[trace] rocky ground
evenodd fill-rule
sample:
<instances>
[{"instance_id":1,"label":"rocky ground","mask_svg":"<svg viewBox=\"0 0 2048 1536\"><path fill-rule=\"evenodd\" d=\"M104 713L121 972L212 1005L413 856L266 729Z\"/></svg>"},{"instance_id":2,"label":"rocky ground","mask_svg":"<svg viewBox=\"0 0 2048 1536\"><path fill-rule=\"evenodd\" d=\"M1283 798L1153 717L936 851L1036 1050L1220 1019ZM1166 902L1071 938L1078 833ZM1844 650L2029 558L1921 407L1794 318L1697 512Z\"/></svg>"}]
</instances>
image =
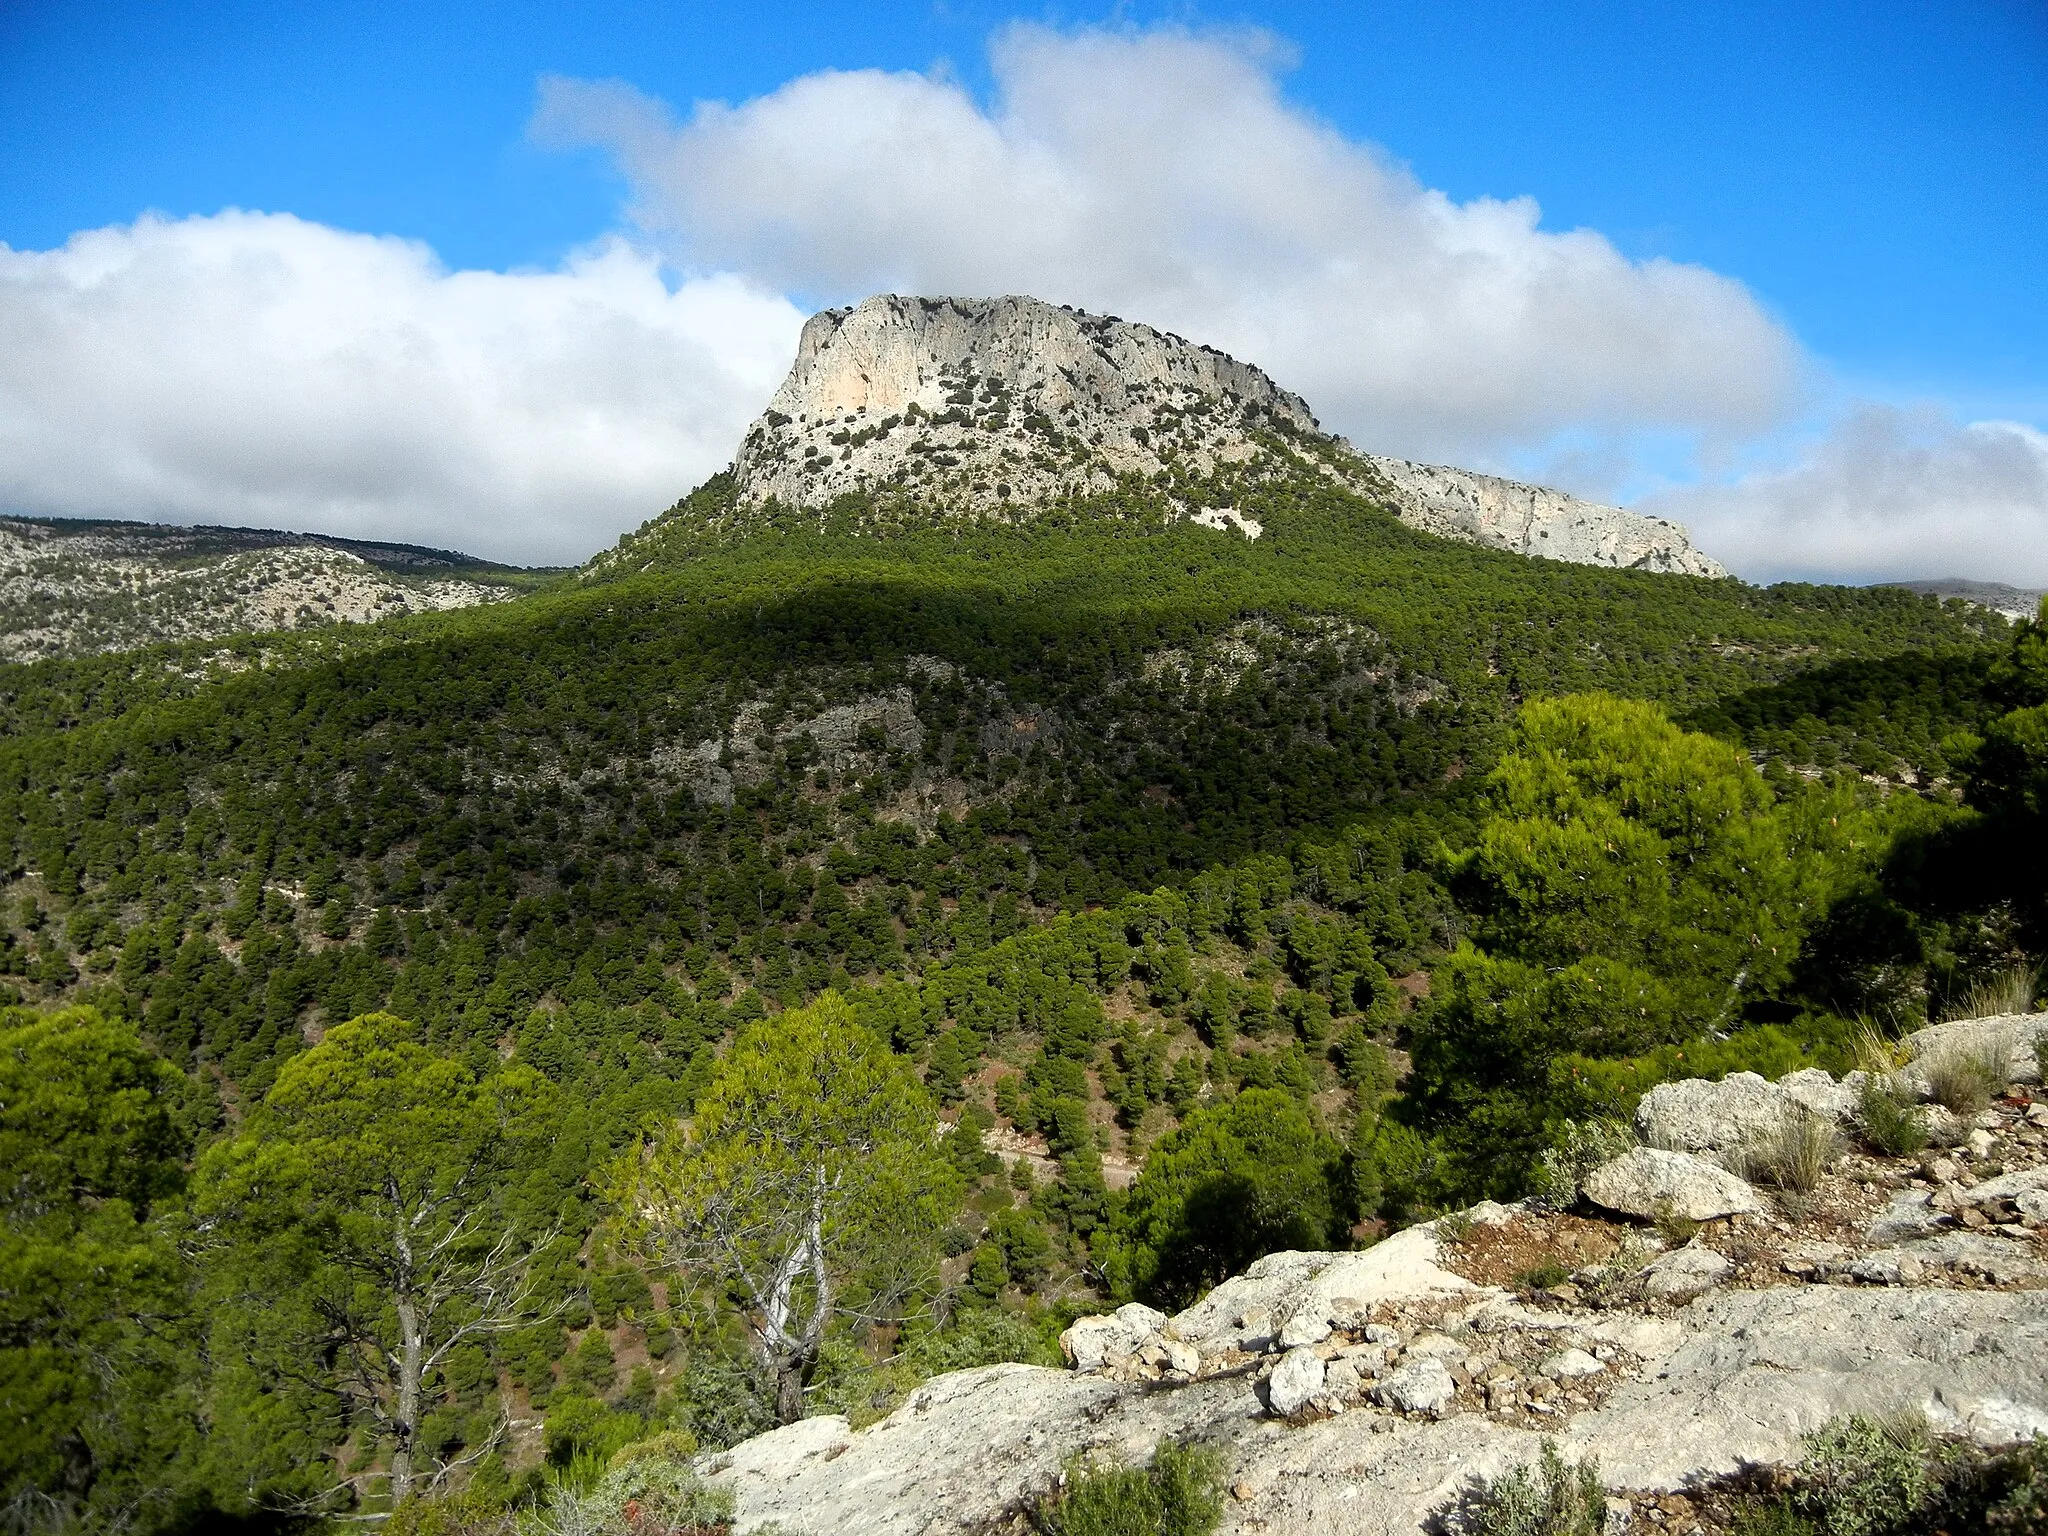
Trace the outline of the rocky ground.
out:
<instances>
[{"instance_id":1,"label":"rocky ground","mask_svg":"<svg viewBox=\"0 0 2048 1536\"><path fill-rule=\"evenodd\" d=\"M1989 1105L1965 1117L1925 1108L1936 1144L1915 1158L1891 1157L1859 1140L1863 1081L1806 1071L1773 1085L1751 1075L1667 1085L1646 1097L1633 1128L1638 1142L1584 1169L1577 1201L1482 1207L1409 1229L1362 1253L1274 1253L1173 1318L1135 1304L1076 1324L1063 1338L1072 1371L1001 1365L928 1381L885 1421L856 1433L841 1418L812 1418L704 1462L738 1494L741 1530L777 1520L794 1532L901 1533L1026 1530L1021 1513L1077 1454L1142 1458L1167 1435L1216 1445L1229 1463L1225 1532L1414 1533L1476 1483L1533 1459L1548 1436L1572 1459L1597 1456L1615 1530L1719 1533L1730 1479L1797 1458L1801 1436L1846 1413L1922 1412L1935 1429L1995 1446L2048 1431L2048 1096L2041 1096L2038 1051L2048 1020L2038 1014L1940 1026L1915 1036L1894 1084L1906 1096L1942 1088L1942 1062L1997 1055L2004 1070ZM1760 1151L1789 1124L1840 1131L1843 1150L1807 1189L1771 1187Z\"/></svg>"},{"instance_id":2,"label":"rocky ground","mask_svg":"<svg viewBox=\"0 0 2048 1536\"><path fill-rule=\"evenodd\" d=\"M409 612L466 607L516 596L511 573L450 552L324 539L268 530L189 528L138 524L0 519L0 661L25 661L126 650L152 643L366 622Z\"/></svg>"}]
</instances>

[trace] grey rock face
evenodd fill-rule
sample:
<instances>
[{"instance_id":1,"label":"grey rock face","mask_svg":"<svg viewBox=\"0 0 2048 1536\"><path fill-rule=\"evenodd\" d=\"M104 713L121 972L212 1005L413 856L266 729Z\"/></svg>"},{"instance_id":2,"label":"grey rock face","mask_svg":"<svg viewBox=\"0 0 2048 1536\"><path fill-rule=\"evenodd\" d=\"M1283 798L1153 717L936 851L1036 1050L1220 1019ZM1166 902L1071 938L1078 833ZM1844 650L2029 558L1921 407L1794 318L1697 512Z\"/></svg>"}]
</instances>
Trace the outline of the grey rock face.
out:
<instances>
[{"instance_id":1,"label":"grey rock face","mask_svg":"<svg viewBox=\"0 0 2048 1536\"><path fill-rule=\"evenodd\" d=\"M1866 1224L1864 1235L1867 1241L1881 1245L1893 1244L1930 1234L1942 1229L1946 1222L1944 1214L1929 1208L1930 1191L1924 1190L1903 1190L1894 1195L1889 1205Z\"/></svg>"},{"instance_id":2,"label":"grey rock face","mask_svg":"<svg viewBox=\"0 0 2048 1536\"><path fill-rule=\"evenodd\" d=\"M1112 1359L1133 1354L1166 1323L1164 1313L1138 1303L1130 1303L1109 1315L1080 1319L1061 1334L1059 1343L1063 1352L1079 1371L1098 1370Z\"/></svg>"},{"instance_id":3,"label":"grey rock face","mask_svg":"<svg viewBox=\"0 0 2048 1536\"><path fill-rule=\"evenodd\" d=\"M1598 1374L1605 1369L1601 1361L1583 1349L1569 1348L1543 1362L1539 1373L1554 1380L1571 1380Z\"/></svg>"},{"instance_id":4,"label":"grey rock face","mask_svg":"<svg viewBox=\"0 0 2048 1536\"><path fill-rule=\"evenodd\" d=\"M1645 1220L1670 1215L1700 1221L1761 1210L1761 1203L1750 1185L1720 1166L1693 1155L1646 1147L1638 1148L1593 1171L1584 1182L1585 1198L1608 1210Z\"/></svg>"},{"instance_id":5,"label":"grey rock face","mask_svg":"<svg viewBox=\"0 0 2048 1536\"><path fill-rule=\"evenodd\" d=\"M2007 1200L2012 1201L2021 1215L2048 1223L2048 1165L1987 1179L1963 1192L1960 1198L1962 1203L1979 1207Z\"/></svg>"},{"instance_id":6,"label":"grey rock face","mask_svg":"<svg viewBox=\"0 0 2048 1536\"><path fill-rule=\"evenodd\" d=\"M1153 476L1172 454L1200 473L1254 456L1253 428L1277 423L1294 432L1323 435L1306 403L1248 364L1147 326L1014 296L989 299L884 296L850 309L821 311L805 325L791 373L744 441L735 465L742 501L818 507L849 491L896 488L1021 507L1056 496L1112 487L1119 475Z\"/></svg>"},{"instance_id":7,"label":"grey rock face","mask_svg":"<svg viewBox=\"0 0 2048 1536\"><path fill-rule=\"evenodd\" d=\"M737 1492L740 1536L774 1520L798 1536L914 1536L973 1528L1029 1504L1075 1454L1143 1460L1164 1437L1195 1438L1223 1453L1226 1483L1249 1489L1226 1509L1222 1533L1414 1533L1470 1479L1534 1461L1543 1432L1456 1410L1455 1382L1439 1359L1414 1365L1388 1405L1412 1418L1354 1409L1296 1429L1272 1420L1246 1374L1216 1375L1186 1384L1119 1382L1081 1373L1002 1364L928 1381L882 1423L851 1433L843 1418L810 1419L700 1461L701 1469ZM1918 1409L1943 1428L1998 1444L2048 1429L2048 1313L2037 1292L1814 1286L1718 1292L1667 1318L1588 1317L1573 1325L1587 1340L1555 1351L1590 1353L1604 1339L1645 1363L1620 1373L1603 1399L1552 1430L1569 1458L1597 1455L1608 1485L1668 1490L1751 1463L1779 1463L1798 1455L1799 1437L1838 1415ZM1495 1291L1460 1297L1475 1329L1559 1326L1556 1315L1529 1313ZM1326 1367L1315 1406L1337 1401ZM1296 1265L1313 1279L1336 1255L1321 1263ZM1591 1372L1561 1384L1605 1379Z\"/></svg>"},{"instance_id":8,"label":"grey rock face","mask_svg":"<svg viewBox=\"0 0 2048 1536\"><path fill-rule=\"evenodd\" d=\"M1727 576L1725 568L1692 545L1684 527L1675 523L1580 500L1557 491L1459 469L1369 455L1365 457L1389 485L1398 516L1417 528L1531 556L1580 563L1718 578Z\"/></svg>"},{"instance_id":9,"label":"grey rock face","mask_svg":"<svg viewBox=\"0 0 2048 1536\"><path fill-rule=\"evenodd\" d=\"M1649 1294L1666 1300L1699 1293L1721 1283L1733 1268L1730 1261L1713 1250L1689 1245L1663 1254L1649 1264L1642 1272L1644 1287Z\"/></svg>"},{"instance_id":10,"label":"grey rock face","mask_svg":"<svg viewBox=\"0 0 2048 1536\"><path fill-rule=\"evenodd\" d=\"M1789 1108L1798 1104L1787 1092L1753 1072L1737 1072L1719 1081L1695 1079L1658 1084L1643 1095L1634 1118L1638 1136L1649 1146L1693 1154L1730 1154L1780 1126Z\"/></svg>"},{"instance_id":11,"label":"grey rock face","mask_svg":"<svg viewBox=\"0 0 2048 1536\"><path fill-rule=\"evenodd\" d=\"M1363 454L1324 434L1306 403L1249 364L1148 326L1014 296L986 299L883 296L813 316L802 333L794 366L766 412L750 429L733 464L740 504L821 508L852 492L910 498L964 515L1018 518L1047 501L1112 489L1125 477L1152 478L1171 462L1203 475L1265 456L1258 434L1275 430L1312 445L1315 471L1385 505L1410 526L1535 557L1710 577L1727 574L1674 524L1494 477ZM1263 527L1236 508L1189 508L1189 521L1255 538Z\"/></svg>"},{"instance_id":12,"label":"grey rock face","mask_svg":"<svg viewBox=\"0 0 2048 1536\"><path fill-rule=\"evenodd\" d=\"M2004 1067L2003 1080L2038 1084L2042 1079L2039 1044L2048 1034L2048 1014L2014 1014L1948 1022L1929 1026L1907 1036L1905 1042L1912 1058L1898 1076L1925 1094L1928 1090L1928 1068L1945 1057L1961 1055Z\"/></svg>"}]
</instances>

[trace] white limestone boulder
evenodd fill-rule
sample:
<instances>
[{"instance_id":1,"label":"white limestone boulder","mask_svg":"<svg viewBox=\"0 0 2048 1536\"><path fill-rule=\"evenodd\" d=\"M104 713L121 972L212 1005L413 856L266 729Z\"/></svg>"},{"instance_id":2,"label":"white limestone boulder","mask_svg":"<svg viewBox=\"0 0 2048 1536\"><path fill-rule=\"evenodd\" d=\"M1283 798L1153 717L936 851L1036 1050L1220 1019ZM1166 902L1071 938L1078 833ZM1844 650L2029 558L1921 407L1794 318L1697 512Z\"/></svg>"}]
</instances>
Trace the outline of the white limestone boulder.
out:
<instances>
[{"instance_id":1,"label":"white limestone boulder","mask_svg":"<svg viewBox=\"0 0 2048 1536\"><path fill-rule=\"evenodd\" d=\"M1399 1412L1444 1417L1450 1412L1457 1392L1456 1382L1450 1370L1441 1359L1430 1357L1405 1365L1382 1380L1377 1387L1376 1395L1382 1404Z\"/></svg>"},{"instance_id":2,"label":"white limestone boulder","mask_svg":"<svg viewBox=\"0 0 2048 1536\"><path fill-rule=\"evenodd\" d=\"M1753 1187L1726 1169L1699 1156L1642 1146L1596 1169L1586 1179L1582 1190L1588 1201L1610 1211L1644 1220L1672 1217L1701 1221L1761 1211L1762 1204Z\"/></svg>"},{"instance_id":3,"label":"white limestone boulder","mask_svg":"<svg viewBox=\"0 0 2048 1536\"><path fill-rule=\"evenodd\" d=\"M2048 1033L2048 1014L2015 1014L1946 1022L1928 1026L1907 1036L1904 1043L1911 1057L1898 1076L1925 1096L1929 1093L1928 1068L1946 1055L1964 1055L1994 1061L2003 1067L2002 1080L2033 1084L2042 1081L2039 1044Z\"/></svg>"},{"instance_id":4,"label":"white limestone boulder","mask_svg":"<svg viewBox=\"0 0 2048 1536\"><path fill-rule=\"evenodd\" d=\"M1276 1417L1290 1417L1304 1408L1323 1390L1326 1376L1325 1363L1313 1348L1304 1347L1291 1350L1275 1367L1267 1382L1269 1407Z\"/></svg>"},{"instance_id":5,"label":"white limestone boulder","mask_svg":"<svg viewBox=\"0 0 2048 1536\"><path fill-rule=\"evenodd\" d=\"M1731 1262L1716 1251L1692 1243L1659 1256L1640 1272L1645 1292L1660 1299L1671 1300L1699 1294L1723 1282L1734 1268Z\"/></svg>"},{"instance_id":6,"label":"white limestone boulder","mask_svg":"<svg viewBox=\"0 0 2048 1536\"><path fill-rule=\"evenodd\" d=\"M1138 1303L1129 1303L1110 1314L1079 1319L1060 1335L1059 1343L1063 1353L1078 1371L1088 1372L1099 1370L1113 1360L1134 1354L1167 1323L1164 1313Z\"/></svg>"}]
</instances>

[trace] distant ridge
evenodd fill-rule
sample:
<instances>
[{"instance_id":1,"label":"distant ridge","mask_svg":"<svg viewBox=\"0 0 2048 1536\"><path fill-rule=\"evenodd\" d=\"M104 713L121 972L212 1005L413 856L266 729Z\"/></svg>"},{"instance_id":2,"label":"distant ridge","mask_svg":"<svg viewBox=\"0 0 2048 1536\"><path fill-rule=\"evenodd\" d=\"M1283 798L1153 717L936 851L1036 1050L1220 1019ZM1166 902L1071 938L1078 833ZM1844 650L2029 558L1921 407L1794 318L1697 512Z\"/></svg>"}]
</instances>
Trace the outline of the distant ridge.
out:
<instances>
[{"instance_id":1,"label":"distant ridge","mask_svg":"<svg viewBox=\"0 0 2048 1536\"><path fill-rule=\"evenodd\" d=\"M0 517L0 661L24 661L126 650L164 641L220 638L235 633L309 629L341 622L366 622L410 612L466 607L511 596L540 576L445 549L277 530L154 524L120 520Z\"/></svg>"},{"instance_id":2,"label":"distant ridge","mask_svg":"<svg viewBox=\"0 0 2048 1536\"><path fill-rule=\"evenodd\" d=\"M2043 598L2048 596L2048 591L2020 588L2005 584L1952 577L1948 578L1890 582L1876 585L1894 586L1925 595L1964 600L2014 619L2031 619L2037 616Z\"/></svg>"},{"instance_id":3,"label":"distant ridge","mask_svg":"<svg viewBox=\"0 0 2048 1536\"><path fill-rule=\"evenodd\" d=\"M1308 404L1250 364L1149 326L1017 296L983 299L881 295L850 309L823 310L804 326L793 367L767 409L748 431L733 465L736 506L822 509L849 495L865 494L942 515L1027 519L1037 507L1134 486L1171 489L1190 479L1252 473L1285 457L1384 505L1417 529L1536 557L1718 578L1727 574L1675 524L1495 477L1364 454L1324 432ZM1261 528L1231 507L1190 503L1186 517L1257 538Z\"/></svg>"}]
</instances>

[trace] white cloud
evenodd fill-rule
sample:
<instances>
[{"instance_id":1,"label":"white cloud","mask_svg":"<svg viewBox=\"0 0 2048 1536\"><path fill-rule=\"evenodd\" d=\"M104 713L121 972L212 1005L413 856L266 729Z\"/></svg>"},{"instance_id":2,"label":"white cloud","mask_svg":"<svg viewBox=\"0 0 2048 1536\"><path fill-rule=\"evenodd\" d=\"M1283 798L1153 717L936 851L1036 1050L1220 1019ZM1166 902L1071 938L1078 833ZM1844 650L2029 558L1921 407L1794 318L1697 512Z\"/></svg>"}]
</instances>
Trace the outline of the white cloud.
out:
<instances>
[{"instance_id":1,"label":"white cloud","mask_svg":"<svg viewBox=\"0 0 2048 1536\"><path fill-rule=\"evenodd\" d=\"M1648 498L1641 507L1688 523L1697 542L1750 579L1884 580L1957 576L2030 588L2048 587L2048 435L2022 423L1994 421L1959 424L1942 410L1863 405L1844 415L1791 466L1763 469L1725 484L1705 484Z\"/></svg>"},{"instance_id":2,"label":"white cloud","mask_svg":"<svg viewBox=\"0 0 2048 1536\"><path fill-rule=\"evenodd\" d=\"M1694 265L1628 259L1594 231L1544 232L1532 199L1454 201L1285 100L1276 83L1276 51L1262 36L1161 30L1057 32L1019 25L999 34L991 50L998 91L986 109L954 82L916 74L825 71L740 105L699 104L683 123L624 84L547 80L534 131L546 141L608 146L632 181L637 220L691 266L745 272L779 289L843 302L876 291L979 294L1021 292L1156 323L1259 363L1366 448L1495 464L1564 433L1622 441L1660 430L1726 439L1776 423L1801 381L1798 347L1739 283Z\"/></svg>"},{"instance_id":3,"label":"white cloud","mask_svg":"<svg viewBox=\"0 0 2048 1536\"><path fill-rule=\"evenodd\" d=\"M933 75L823 71L736 106L698 104L684 120L624 85L545 81L536 136L609 147L634 187L637 239L610 237L551 272L447 271L424 245L239 211L86 231L52 252L0 250L0 511L284 526L446 545L520 562L579 560L723 465L786 369L803 316L787 295L840 303L877 291L1030 294L1159 324L1261 364L1365 448L1510 472L1531 465L1594 496L1776 438L1814 371L1796 343L1739 283L1694 265L1628 259L1595 231L1546 232L1531 199L1455 201L1286 100L1278 85L1282 51L1264 33L1014 28L997 34L991 102ZM1924 574L2048 583L2048 440L2030 427L1870 408L1852 411L1797 464L1661 495L1643 507L1693 523L1698 540L1746 575L1879 578ZM649 243L691 277L672 288Z\"/></svg>"},{"instance_id":4,"label":"white cloud","mask_svg":"<svg viewBox=\"0 0 2048 1536\"><path fill-rule=\"evenodd\" d=\"M285 527L457 547L512 562L572 562L652 514L723 463L786 369L803 316L787 301L732 275L687 281L671 292L652 257L613 239L546 273L447 272L421 244L349 233L286 216L235 212L174 221L155 217L79 234L55 251L0 251L0 510Z\"/></svg>"}]
</instances>

